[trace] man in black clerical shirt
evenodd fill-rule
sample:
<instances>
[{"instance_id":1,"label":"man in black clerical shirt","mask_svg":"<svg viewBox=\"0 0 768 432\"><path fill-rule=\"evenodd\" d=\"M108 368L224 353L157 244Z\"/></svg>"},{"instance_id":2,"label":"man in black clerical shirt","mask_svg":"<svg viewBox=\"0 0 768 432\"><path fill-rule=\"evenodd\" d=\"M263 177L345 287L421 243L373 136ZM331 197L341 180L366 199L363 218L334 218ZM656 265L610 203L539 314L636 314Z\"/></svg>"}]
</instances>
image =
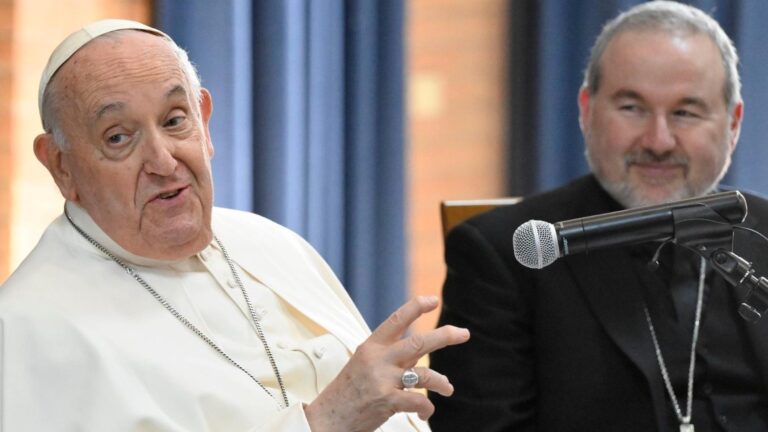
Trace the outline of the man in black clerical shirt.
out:
<instances>
[{"instance_id":1,"label":"man in black clerical shirt","mask_svg":"<svg viewBox=\"0 0 768 432\"><path fill-rule=\"evenodd\" d=\"M455 393L451 399L429 394L437 409L430 422L434 431L693 431L768 431L768 319L749 325L737 315L738 300L745 294L730 286L693 252L670 244L661 250L659 268L652 273L647 266L659 244L601 250L564 257L542 271L524 268L515 261L511 238L516 227L531 219L557 221L705 195L715 190L729 166L738 138L743 112L736 52L730 39L713 19L696 8L669 1L654 1L632 8L607 24L593 47L578 101L587 157L592 173L560 188L475 217L451 231L446 242L447 276L443 291L444 304L439 323L466 327L474 334L471 342L431 354L431 367L454 378ZM746 193L749 213L744 225L768 234L768 201ZM766 275L766 246L740 235L735 240L735 253L756 262L757 269Z\"/></svg>"}]
</instances>

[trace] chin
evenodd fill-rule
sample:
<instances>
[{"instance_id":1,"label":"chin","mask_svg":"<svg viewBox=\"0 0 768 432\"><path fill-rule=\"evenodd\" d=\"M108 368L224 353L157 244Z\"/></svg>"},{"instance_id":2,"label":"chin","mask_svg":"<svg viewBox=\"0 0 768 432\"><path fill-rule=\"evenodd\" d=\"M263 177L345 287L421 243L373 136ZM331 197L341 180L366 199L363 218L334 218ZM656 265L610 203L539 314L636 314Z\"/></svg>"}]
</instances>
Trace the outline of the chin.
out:
<instances>
[{"instance_id":1,"label":"chin","mask_svg":"<svg viewBox=\"0 0 768 432\"><path fill-rule=\"evenodd\" d=\"M205 248L213 240L213 235L210 228L196 226L185 228L174 227L173 229L154 234L150 233L145 237L144 243L150 245L155 245L151 249L152 253L159 256L149 258L156 258L169 260L184 259L196 254Z\"/></svg>"},{"instance_id":2,"label":"chin","mask_svg":"<svg viewBox=\"0 0 768 432\"><path fill-rule=\"evenodd\" d=\"M689 198L688 194L679 193L679 191L673 191L675 192L661 193L650 193L643 195L638 196L636 200L640 206L647 206L654 205L663 204Z\"/></svg>"},{"instance_id":3,"label":"chin","mask_svg":"<svg viewBox=\"0 0 768 432\"><path fill-rule=\"evenodd\" d=\"M683 184L676 186L669 186L663 187L640 184L625 181L611 182L598 179L603 188L618 202L627 208L634 208L667 203L692 197L697 195L688 184Z\"/></svg>"}]
</instances>

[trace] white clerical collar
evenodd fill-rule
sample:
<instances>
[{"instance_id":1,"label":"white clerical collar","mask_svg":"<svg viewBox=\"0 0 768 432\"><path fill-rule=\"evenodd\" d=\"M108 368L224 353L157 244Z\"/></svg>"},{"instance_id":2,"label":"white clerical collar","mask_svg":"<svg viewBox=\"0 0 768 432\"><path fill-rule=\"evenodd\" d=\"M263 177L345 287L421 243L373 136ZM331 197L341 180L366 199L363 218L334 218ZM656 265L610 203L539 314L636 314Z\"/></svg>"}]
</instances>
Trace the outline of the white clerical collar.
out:
<instances>
[{"instance_id":1,"label":"white clerical collar","mask_svg":"<svg viewBox=\"0 0 768 432\"><path fill-rule=\"evenodd\" d=\"M153 267L171 266L177 269L192 268L200 267L193 261L197 261L196 255L194 256L177 260L162 260L143 257L132 253L126 250L116 242L99 227L85 209L74 202L68 201L65 204L66 210L73 222L79 226L86 233L120 259L135 265Z\"/></svg>"}]
</instances>

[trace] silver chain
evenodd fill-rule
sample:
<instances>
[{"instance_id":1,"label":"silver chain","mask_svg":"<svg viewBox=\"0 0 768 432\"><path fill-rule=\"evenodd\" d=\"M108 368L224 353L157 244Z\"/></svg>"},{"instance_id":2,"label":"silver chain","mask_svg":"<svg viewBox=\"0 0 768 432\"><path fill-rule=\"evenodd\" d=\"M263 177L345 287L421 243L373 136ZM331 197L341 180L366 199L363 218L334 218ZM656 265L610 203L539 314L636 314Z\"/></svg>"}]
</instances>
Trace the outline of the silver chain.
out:
<instances>
[{"instance_id":1,"label":"silver chain","mask_svg":"<svg viewBox=\"0 0 768 432\"><path fill-rule=\"evenodd\" d=\"M672 402L675 412L682 426L689 426L691 423L693 395L694 374L696 359L696 347L698 339L703 300L703 295L706 271L706 259L701 256L700 267L700 272L698 284L698 292L694 322L694 328L692 338L692 344L689 365L687 388L687 398L686 415L682 414L680 407L672 386L671 382L662 354L660 347L647 305L644 305L644 310L654 345L657 360L661 370L663 379L668 393Z\"/></svg>"},{"instance_id":2,"label":"silver chain","mask_svg":"<svg viewBox=\"0 0 768 432\"><path fill-rule=\"evenodd\" d=\"M246 374L275 401L280 409L288 408L289 404L284 384L281 375L266 338L238 273L223 244L214 235L214 239L220 248L242 294L246 303L258 337L264 348L281 391L282 403L252 374L227 354L211 339L179 312L162 296L150 285L146 282L136 270L129 266L112 253L105 247L85 232L73 221L68 212L65 204L64 213L70 223L81 236L125 270L131 276L179 321L203 340L215 351L237 368Z\"/></svg>"}]
</instances>

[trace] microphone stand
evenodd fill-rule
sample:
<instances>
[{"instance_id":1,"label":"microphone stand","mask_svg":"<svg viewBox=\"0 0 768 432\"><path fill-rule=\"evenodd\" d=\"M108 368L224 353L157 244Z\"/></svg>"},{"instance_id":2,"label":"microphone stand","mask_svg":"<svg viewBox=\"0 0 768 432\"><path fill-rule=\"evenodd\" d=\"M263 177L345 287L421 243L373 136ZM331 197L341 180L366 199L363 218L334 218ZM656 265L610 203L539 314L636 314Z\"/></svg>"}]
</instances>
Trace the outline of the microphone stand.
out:
<instances>
[{"instance_id":1,"label":"microphone stand","mask_svg":"<svg viewBox=\"0 0 768 432\"><path fill-rule=\"evenodd\" d=\"M755 323L768 311L768 279L756 275L751 263L733 252L733 226L712 210L711 216L701 218L701 208L697 212L684 208L673 211L675 230L674 239L676 243L692 250L709 261L712 266L724 279L736 288L744 288L747 294L741 301L738 310L739 315L748 322Z\"/></svg>"},{"instance_id":2,"label":"microphone stand","mask_svg":"<svg viewBox=\"0 0 768 432\"><path fill-rule=\"evenodd\" d=\"M731 251L721 249L717 249L710 256L709 261L712 265L714 269L735 287L744 287L747 291L747 295L741 302L738 309L738 313L742 318L751 323L757 322L768 310L768 279L756 276L752 264Z\"/></svg>"}]
</instances>

